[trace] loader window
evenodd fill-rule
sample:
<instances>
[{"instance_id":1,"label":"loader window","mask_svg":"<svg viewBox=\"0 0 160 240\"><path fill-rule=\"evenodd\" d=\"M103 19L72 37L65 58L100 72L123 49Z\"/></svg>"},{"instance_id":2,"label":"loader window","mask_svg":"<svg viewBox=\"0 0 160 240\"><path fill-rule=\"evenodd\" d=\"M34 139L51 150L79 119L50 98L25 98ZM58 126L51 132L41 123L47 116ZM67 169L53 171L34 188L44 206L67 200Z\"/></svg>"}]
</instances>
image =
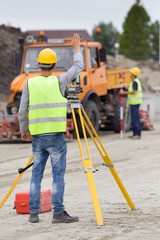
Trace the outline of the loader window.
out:
<instances>
[{"instance_id":1,"label":"loader window","mask_svg":"<svg viewBox=\"0 0 160 240\"><path fill-rule=\"evenodd\" d=\"M57 60L56 67L54 71L59 71L57 72L66 71L73 65L73 48L70 46L60 46L50 47L49 45L49 49L50 48L56 52ZM38 64L37 59L40 51L44 49L43 47L33 47L31 48L27 48L24 64L23 71L26 72L38 72L41 70L38 68ZM83 60L85 60L84 53L84 47L81 46L81 51L83 56Z\"/></svg>"},{"instance_id":2,"label":"loader window","mask_svg":"<svg viewBox=\"0 0 160 240\"><path fill-rule=\"evenodd\" d=\"M89 68L92 69L93 68L97 68L98 66L98 62L97 49L95 48L89 48L88 51L89 64Z\"/></svg>"}]
</instances>

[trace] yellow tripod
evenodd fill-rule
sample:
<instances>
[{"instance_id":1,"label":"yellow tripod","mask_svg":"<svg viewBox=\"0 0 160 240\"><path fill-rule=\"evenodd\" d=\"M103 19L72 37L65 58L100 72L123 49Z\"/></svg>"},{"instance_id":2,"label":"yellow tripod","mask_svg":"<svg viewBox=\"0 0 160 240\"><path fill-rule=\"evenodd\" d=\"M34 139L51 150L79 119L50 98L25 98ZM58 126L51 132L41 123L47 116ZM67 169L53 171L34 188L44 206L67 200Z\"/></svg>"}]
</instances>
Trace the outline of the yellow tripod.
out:
<instances>
[{"instance_id":1,"label":"yellow tripod","mask_svg":"<svg viewBox=\"0 0 160 240\"><path fill-rule=\"evenodd\" d=\"M89 148L85 130L85 126L88 132L96 146L105 163L105 166L108 167L117 183L125 198L131 209L135 209L135 207L123 184L120 179L107 153L100 140L89 119L83 107L78 100L74 100L74 101L69 103L71 109L77 137L83 166L85 174L86 173L89 185L91 196L98 226L99 225L103 225L103 220L100 207L98 198L95 185L93 174L95 171L92 164ZM88 156L87 160L84 159L79 133L76 118L74 109L75 110L77 111L80 118L80 122L81 124L84 137ZM1 208L21 178L25 170L32 164L33 156L29 159L29 160L24 169L19 169L20 174L12 186L9 191L0 204L0 208ZM101 150L97 143L97 141L98 141L104 153L103 154ZM93 135L94 133L95 137L94 139ZM83 112L84 118L82 115ZM88 126L89 124L90 128ZM82 113L81 111L82 108Z\"/></svg>"},{"instance_id":2,"label":"yellow tripod","mask_svg":"<svg viewBox=\"0 0 160 240\"><path fill-rule=\"evenodd\" d=\"M83 165L84 171L87 175L90 191L97 222L98 225L103 225L103 220L100 207L93 176L93 174L95 171L92 164L89 148L85 130L85 126L88 132L96 146L101 156L105 163L105 166L108 167L118 185L126 200L131 209L135 209L135 207L121 180L120 179L115 169L113 164L100 140L98 136L83 107L78 100L70 103L70 106L72 113L74 123L77 137L81 156ZM81 143L78 128L74 108L78 113L83 133L87 151L88 157L87 161L84 158ZM103 151L103 153L97 143L97 141L98 141ZM94 133L95 137L94 139L93 135ZM84 118L82 115L83 112ZM89 124L90 128L88 126ZM81 111L82 108L82 113Z\"/></svg>"}]
</instances>

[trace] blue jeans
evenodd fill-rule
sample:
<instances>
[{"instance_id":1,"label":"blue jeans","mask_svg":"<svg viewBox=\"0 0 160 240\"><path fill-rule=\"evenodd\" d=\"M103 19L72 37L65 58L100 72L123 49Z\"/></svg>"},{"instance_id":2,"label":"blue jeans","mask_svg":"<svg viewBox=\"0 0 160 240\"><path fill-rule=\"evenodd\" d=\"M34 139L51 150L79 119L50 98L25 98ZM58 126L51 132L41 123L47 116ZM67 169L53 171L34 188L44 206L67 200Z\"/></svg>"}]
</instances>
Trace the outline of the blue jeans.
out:
<instances>
[{"instance_id":1,"label":"blue jeans","mask_svg":"<svg viewBox=\"0 0 160 240\"><path fill-rule=\"evenodd\" d=\"M141 136L141 126L139 113L139 109L140 105L130 105L131 107L131 116L133 131L133 135L136 135Z\"/></svg>"},{"instance_id":2,"label":"blue jeans","mask_svg":"<svg viewBox=\"0 0 160 240\"><path fill-rule=\"evenodd\" d=\"M33 136L32 143L33 158L34 162L32 170L32 176L30 186L30 196L29 207L30 213L38 213L40 209L40 196L41 182L42 180L45 167L48 158L50 155L50 160L51 162L53 179L52 188L52 198L53 210L55 214L56 214L60 213L64 211L64 207L63 200L65 183L64 182L64 177L66 166L66 151L67 153L66 142L63 133L58 133L60 134L51 135L47 135Z\"/></svg>"}]
</instances>

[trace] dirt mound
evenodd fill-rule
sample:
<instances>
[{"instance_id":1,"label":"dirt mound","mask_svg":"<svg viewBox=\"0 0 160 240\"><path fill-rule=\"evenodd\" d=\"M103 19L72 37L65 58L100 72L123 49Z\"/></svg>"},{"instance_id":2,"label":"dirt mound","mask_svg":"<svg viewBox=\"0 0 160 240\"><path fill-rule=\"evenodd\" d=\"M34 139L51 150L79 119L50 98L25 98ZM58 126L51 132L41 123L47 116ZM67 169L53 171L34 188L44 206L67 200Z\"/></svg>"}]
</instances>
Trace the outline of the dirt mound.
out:
<instances>
[{"instance_id":1,"label":"dirt mound","mask_svg":"<svg viewBox=\"0 0 160 240\"><path fill-rule=\"evenodd\" d=\"M26 35L26 33L21 32L21 30L19 28L7 27L3 25L1 25L0 28L0 92L1 96L10 94L10 84L13 79L16 75L16 70L14 66L14 64L15 54L18 49L19 44L18 42L18 38L21 37L25 37Z\"/></svg>"},{"instance_id":2,"label":"dirt mound","mask_svg":"<svg viewBox=\"0 0 160 240\"><path fill-rule=\"evenodd\" d=\"M159 75L160 68L160 64L157 62L151 60L147 61L135 61L119 56L116 58L115 58L111 56L107 56L108 64L107 68L108 67L110 69L129 69L135 67L139 67L141 71L140 77L141 83L142 81L143 92L147 92L145 93L152 92L160 92L160 73Z\"/></svg>"}]
</instances>

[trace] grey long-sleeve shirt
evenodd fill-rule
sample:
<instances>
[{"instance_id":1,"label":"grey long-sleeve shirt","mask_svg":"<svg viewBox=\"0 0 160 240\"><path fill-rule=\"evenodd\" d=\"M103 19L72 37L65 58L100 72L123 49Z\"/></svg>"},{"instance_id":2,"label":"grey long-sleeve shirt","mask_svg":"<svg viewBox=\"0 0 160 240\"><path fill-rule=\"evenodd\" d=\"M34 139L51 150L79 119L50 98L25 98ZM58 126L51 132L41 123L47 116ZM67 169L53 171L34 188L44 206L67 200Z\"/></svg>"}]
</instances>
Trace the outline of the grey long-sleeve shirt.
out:
<instances>
[{"instance_id":1,"label":"grey long-sleeve shirt","mask_svg":"<svg viewBox=\"0 0 160 240\"><path fill-rule=\"evenodd\" d=\"M65 91L65 87L82 71L83 67L83 61L81 52L76 52L73 57L74 63L73 61L73 66L66 72L57 76L59 80L60 88L62 95L64 96ZM20 132L23 133L28 130L27 123L27 114L29 103L29 98L28 85L28 81L26 81L22 94L20 105L18 119L19 117Z\"/></svg>"}]
</instances>

